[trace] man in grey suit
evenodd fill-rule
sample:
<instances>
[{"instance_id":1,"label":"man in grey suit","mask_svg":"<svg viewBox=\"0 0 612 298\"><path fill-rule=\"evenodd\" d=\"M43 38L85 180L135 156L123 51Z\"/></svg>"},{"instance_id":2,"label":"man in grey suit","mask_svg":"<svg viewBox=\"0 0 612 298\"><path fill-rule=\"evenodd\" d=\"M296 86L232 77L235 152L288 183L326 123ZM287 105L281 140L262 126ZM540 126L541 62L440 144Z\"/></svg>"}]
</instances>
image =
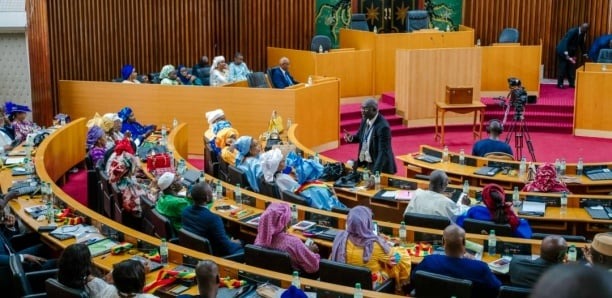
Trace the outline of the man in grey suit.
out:
<instances>
[{"instance_id":1,"label":"man in grey suit","mask_svg":"<svg viewBox=\"0 0 612 298\"><path fill-rule=\"evenodd\" d=\"M553 266L564 262L566 257L567 245L565 239L557 235L551 235L544 238L541 243L540 256L538 259L532 260L531 257L521 257L515 256L511 261L509 267L510 280L513 285L529 288L533 287L543 273L548 269Z\"/></svg>"}]
</instances>

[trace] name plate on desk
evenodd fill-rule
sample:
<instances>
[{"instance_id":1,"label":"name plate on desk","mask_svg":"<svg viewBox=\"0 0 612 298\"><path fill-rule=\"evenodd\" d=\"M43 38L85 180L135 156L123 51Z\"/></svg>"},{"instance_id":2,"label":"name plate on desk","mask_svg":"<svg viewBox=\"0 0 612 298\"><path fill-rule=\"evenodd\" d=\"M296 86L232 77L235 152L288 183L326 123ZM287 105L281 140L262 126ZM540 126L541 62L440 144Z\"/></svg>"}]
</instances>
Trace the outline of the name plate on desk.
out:
<instances>
[{"instance_id":1,"label":"name plate on desk","mask_svg":"<svg viewBox=\"0 0 612 298\"><path fill-rule=\"evenodd\" d=\"M471 104L473 101L473 88L465 86L459 87L450 86L446 86L446 90L445 103L448 104Z\"/></svg>"}]
</instances>

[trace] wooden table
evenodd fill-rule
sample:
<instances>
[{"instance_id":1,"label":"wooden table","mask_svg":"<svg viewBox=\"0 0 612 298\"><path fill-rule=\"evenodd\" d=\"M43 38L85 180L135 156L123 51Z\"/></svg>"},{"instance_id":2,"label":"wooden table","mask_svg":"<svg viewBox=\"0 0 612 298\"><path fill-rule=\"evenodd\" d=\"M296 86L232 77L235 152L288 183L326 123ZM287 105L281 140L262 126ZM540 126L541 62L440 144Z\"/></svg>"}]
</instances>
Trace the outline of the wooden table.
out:
<instances>
[{"instance_id":1,"label":"wooden table","mask_svg":"<svg viewBox=\"0 0 612 298\"><path fill-rule=\"evenodd\" d=\"M482 127L484 120L485 105L480 102L474 102L471 104L447 104L443 102L437 101L436 104L436 110L435 133L434 139L437 140L440 138L440 143L444 146L444 137L445 115L447 111L463 114L470 113L474 112L473 129L472 131L474 138L480 138L482 134ZM476 130L477 120L479 118L479 123L478 130ZM441 113L441 125L439 125L439 116ZM477 116L480 112L480 117Z\"/></svg>"}]
</instances>

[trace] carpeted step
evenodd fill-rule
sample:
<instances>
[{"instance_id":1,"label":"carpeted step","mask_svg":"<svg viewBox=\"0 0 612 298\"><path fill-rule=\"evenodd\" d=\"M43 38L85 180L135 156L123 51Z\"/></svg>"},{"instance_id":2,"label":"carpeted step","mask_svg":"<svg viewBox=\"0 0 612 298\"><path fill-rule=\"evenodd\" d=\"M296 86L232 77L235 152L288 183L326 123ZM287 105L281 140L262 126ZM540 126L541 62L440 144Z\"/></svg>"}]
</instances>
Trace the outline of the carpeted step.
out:
<instances>
[{"instance_id":1,"label":"carpeted step","mask_svg":"<svg viewBox=\"0 0 612 298\"><path fill-rule=\"evenodd\" d=\"M340 127L342 132L345 129L351 131L355 130L356 131L359 127L361 123L361 119L360 118L358 119L354 119L341 121ZM403 119L400 117L396 115L392 115L388 116L385 116L385 118L389 123L390 127L397 126L403 126Z\"/></svg>"},{"instance_id":2,"label":"carpeted step","mask_svg":"<svg viewBox=\"0 0 612 298\"><path fill-rule=\"evenodd\" d=\"M341 105L340 109L341 119L341 123L346 120L357 119L361 119L361 103L356 103L354 104L347 104ZM395 115L396 111L395 106L379 102L379 112L386 117Z\"/></svg>"}]
</instances>

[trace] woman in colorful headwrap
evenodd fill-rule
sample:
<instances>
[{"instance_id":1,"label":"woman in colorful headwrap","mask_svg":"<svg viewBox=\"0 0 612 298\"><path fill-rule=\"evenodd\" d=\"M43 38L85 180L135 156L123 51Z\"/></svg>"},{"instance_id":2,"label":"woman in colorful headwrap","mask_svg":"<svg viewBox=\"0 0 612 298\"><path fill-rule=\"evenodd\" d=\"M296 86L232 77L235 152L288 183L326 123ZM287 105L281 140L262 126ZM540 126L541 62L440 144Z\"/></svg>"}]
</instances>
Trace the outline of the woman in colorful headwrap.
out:
<instances>
[{"instance_id":1,"label":"woman in colorful headwrap","mask_svg":"<svg viewBox=\"0 0 612 298\"><path fill-rule=\"evenodd\" d=\"M260 144L257 139L255 139L249 136L242 136L234 143L234 147L238 152L237 157L235 162L235 166L244 171L244 172L252 190L259 192L258 178L262 175L261 163L259 158L262 149Z\"/></svg>"},{"instance_id":2,"label":"woman in colorful headwrap","mask_svg":"<svg viewBox=\"0 0 612 298\"><path fill-rule=\"evenodd\" d=\"M236 129L229 127L231 128L225 128L220 131L217 135L215 139L215 147L220 148L221 152L220 153L220 157L228 164L234 164L238 154L237 150L232 146L236 141L240 135Z\"/></svg>"},{"instance_id":3,"label":"woman in colorful headwrap","mask_svg":"<svg viewBox=\"0 0 612 298\"><path fill-rule=\"evenodd\" d=\"M268 182L275 182L281 192L286 191L294 192L305 198L308 206L329 211L334 207L343 208L347 207L337 199L333 190L326 184L316 180L321 175L323 168L320 164L312 160L305 160L298 156L293 152L289 154L288 159L291 167L294 168L296 175L301 183L300 183L290 175L282 172L285 170L285 160L279 148L275 148L262 154L260 158L264 179Z\"/></svg>"},{"instance_id":4,"label":"woman in colorful headwrap","mask_svg":"<svg viewBox=\"0 0 612 298\"><path fill-rule=\"evenodd\" d=\"M0 154L2 154L11 150L12 150L13 146L12 147L13 140L10 133L11 131L14 136L14 131L8 122L4 114L4 108L0 106Z\"/></svg>"},{"instance_id":5,"label":"woman in colorful headwrap","mask_svg":"<svg viewBox=\"0 0 612 298\"><path fill-rule=\"evenodd\" d=\"M291 221L291 212L288 204L277 202L273 202L267 208L262 215L258 227L258 232L254 244L260 246L271 249L288 252L291 260L292 266L308 273L313 273L318 271L320 258L318 251L318 246L314 243L308 247L297 237L289 234L286 231Z\"/></svg>"},{"instance_id":6,"label":"woman in colorful headwrap","mask_svg":"<svg viewBox=\"0 0 612 298\"><path fill-rule=\"evenodd\" d=\"M198 77L193 75L188 72L187 68L183 65L179 65L177 69L177 75L180 80L182 85L194 85L201 86L203 85L201 81Z\"/></svg>"},{"instance_id":7,"label":"woman in colorful headwrap","mask_svg":"<svg viewBox=\"0 0 612 298\"><path fill-rule=\"evenodd\" d=\"M113 141L113 145L115 144L114 143L123 139L126 137L131 139L131 132L127 131L125 134L121 132L122 126L122 120L117 113L107 113L102 116L104 122L110 124L111 121L113 125L113 126L107 133L109 136Z\"/></svg>"},{"instance_id":8,"label":"woman in colorful headwrap","mask_svg":"<svg viewBox=\"0 0 612 298\"><path fill-rule=\"evenodd\" d=\"M135 175L140 168L138 159L134 155L134 150L131 143L127 138L116 143L115 150L108 160L106 171L111 185L120 191L122 195L122 204L124 211L128 212L137 217L141 217L141 206L140 197L148 195L138 181Z\"/></svg>"},{"instance_id":9,"label":"woman in colorful headwrap","mask_svg":"<svg viewBox=\"0 0 612 298\"><path fill-rule=\"evenodd\" d=\"M533 192L569 192L569 191L565 184L558 179L556 171L553 165L549 163L545 163L538 168L536 172L535 179L527 184L523 187L522 191Z\"/></svg>"},{"instance_id":10,"label":"woman in colorful headwrap","mask_svg":"<svg viewBox=\"0 0 612 298\"><path fill-rule=\"evenodd\" d=\"M210 111L206 112L205 115L207 121L209 125L208 129L205 131L204 136L208 142L213 142L217 132L224 128L232 127L230 122L226 120L224 112L222 109L217 109Z\"/></svg>"},{"instance_id":11,"label":"woman in colorful headwrap","mask_svg":"<svg viewBox=\"0 0 612 298\"><path fill-rule=\"evenodd\" d=\"M512 201L505 201L505 192L503 188L496 184L488 184L483 188L482 195L482 201L484 205L479 205L471 207L466 214L458 217L456 221L456 225L463 226L464 218L470 218L474 219L494 222L497 224L509 224L511 227L513 232L513 236L523 238L531 238L532 231L530 226L526 219L519 219L512 208L513 204Z\"/></svg>"},{"instance_id":12,"label":"woman in colorful headwrap","mask_svg":"<svg viewBox=\"0 0 612 298\"><path fill-rule=\"evenodd\" d=\"M372 211L368 208L363 206L356 206L349 211L346 224L346 230L342 231L335 237L332 248L330 259L337 262L370 268L373 275L373 283L381 283L390 278L394 278L397 291L409 282L411 263L410 256L405 249L390 247L383 238L382 238L373 233Z\"/></svg>"},{"instance_id":13,"label":"woman in colorful headwrap","mask_svg":"<svg viewBox=\"0 0 612 298\"><path fill-rule=\"evenodd\" d=\"M138 74L136 71L135 67L129 64L125 64L122 68L121 71L122 79L123 79L122 83L139 84L141 82L137 80Z\"/></svg>"},{"instance_id":14,"label":"woman in colorful headwrap","mask_svg":"<svg viewBox=\"0 0 612 298\"><path fill-rule=\"evenodd\" d=\"M87 137L87 143L88 153L94 165L98 164L99 161L103 159L106 151L107 150L106 145L106 135L104 131L101 127L97 126L93 126L88 130Z\"/></svg>"},{"instance_id":15,"label":"woman in colorful headwrap","mask_svg":"<svg viewBox=\"0 0 612 298\"><path fill-rule=\"evenodd\" d=\"M160 84L163 85L180 85L181 83L177 76L177 72L174 66L172 65L165 65L162 69L159 77L161 81Z\"/></svg>"},{"instance_id":16,"label":"woman in colorful headwrap","mask_svg":"<svg viewBox=\"0 0 612 298\"><path fill-rule=\"evenodd\" d=\"M0 125L0 132L4 133L7 136L11 139L11 143L15 138L15 132L14 128L11 123L11 122L8 118L8 116L5 109L5 106L0 106L0 115L2 122Z\"/></svg>"},{"instance_id":17,"label":"woman in colorful headwrap","mask_svg":"<svg viewBox=\"0 0 612 298\"><path fill-rule=\"evenodd\" d=\"M155 131L156 127L155 125L150 125L144 126L137 122L132 109L128 107L124 107L118 114L122 121L122 125L121 132L125 134L128 132L130 132L133 139L137 145L141 144L149 135Z\"/></svg>"},{"instance_id":18,"label":"woman in colorful headwrap","mask_svg":"<svg viewBox=\"0 0 612 298\"><path fill-rule=\"evenodd\" d=\"M31 111L28 106L15 104L9 101L5 102L5 110L8 115L15 133L15 137L14 139L20 142L25 140L28 134L32 133L34 130L34 124L26 119L26 113Z\"/></svg>"},{"instance_id":19,"label":"woman in colorful headwrap","mask_svg":"<svg viewBox=\"0 0 612 298\"><path fill-rule=\"evenodd\" d=\"M212 86L217 86L223 84L228 83L228 79L227 66L224 56L217 56L213 59L213 63L211 67L210 84Z\"/></svg>"}]
</instances>

